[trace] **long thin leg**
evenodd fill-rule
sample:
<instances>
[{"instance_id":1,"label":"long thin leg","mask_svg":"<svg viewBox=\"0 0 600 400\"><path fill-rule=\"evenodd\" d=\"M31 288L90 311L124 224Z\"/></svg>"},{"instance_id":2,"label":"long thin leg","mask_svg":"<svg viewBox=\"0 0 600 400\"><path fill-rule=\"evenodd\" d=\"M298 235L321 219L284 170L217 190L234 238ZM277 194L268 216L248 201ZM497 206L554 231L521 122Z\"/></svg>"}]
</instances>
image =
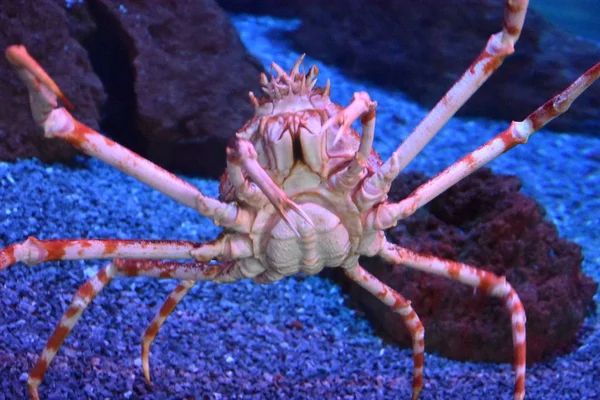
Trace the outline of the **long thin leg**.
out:
<instances>
[{"instance_id":1,"label":"long thin leg","mask_svg":"<svg viewBox=\"0 0 600 400\"><path fill-rule=\"evenodd\" d=\"M526 332L525 327L526 317L524 308L516 292L504 277L500 277L490 272L484 271L465 264L449 260L445 260L430 256L421 255L386 241L379 254L386 261L393 264L401 264L425 272L450 278L475 288L489 295L500 298L509 312L511 317L512 334L514 353L514 360L513 364L516 376L514 395L514 400L523 400L525 393L526 343Z\"/></svg>"},{"instance_id":2,"label":"long thin leg","mask_svg":"<svg viewBox=\"0 0 600 400\"><path fill-rule=\"evenodd\" d=\"M170 294L147 328L142 338L142 367L144 376L148 384L151 384L149 364L149 354L151 345L165 321L182 299L193 287L197 282L189 280L184 280L178 284L174 290Z\"/></svg>"},{"instance_id":3,"label":"long thin leg","mask_svg":"<svg viewBox=\"0 0 600 400\"><path fill-rule=\"evenodd\" d=\"M69 306L49 339L35 365L29 374L27 383L30 399L39 400L38 388L52 360L60 347L73 328L85 309L101 290L116 276L126 277L143 276L162 278L169 278L184 279L193 281L206 280L211 280L221 274L227 274L228 266L214 263L208 264L197 262L176 263L153 260L124 260L118 259L109 263L94 276L84 283L75 294Z\"/></svg>"},{"instance_id":4,"label":"long thin leg","mask_svg":"<svg viewBox=\"0 0 600 400\"><path fill-rule=\"evenodd\" d=\"M447 122L493 73L502 63L505 57L513 53L515 44L521 33L528 5L528 0L505 0L505 7L503 29L490 37L485 48L459 79L418 125L410 135L381 167L378 173L368 179L368 185L374 189L378 188L383 189L393 181L396 177L437 133Z\"/></svg>"},{"instance_id":5,"label":"long thin leg","mask_svg":"<svg viewBox=\"0 0 600 400\"><path fill-rule=\"evenodd\" d=\"M416 400L418 397L423 385L424 345L424 328L418 316L406 299L394 290L379 280L359 265L351 269L345 269L344 272L348 277L374 295L385 304L391 307L392 311L400 315L403 319L405 325L410 333L413 344L413 360L414 364L413 369L412 400Z\"/></svg>"},{"instance_id":6,"label":"long thin leg","mask_svg":"<svg viewBox=\"0 0 600 400\"><path fill-rule=\"evenodd\" d=\"M29 91L33 116L37 123L44 128L46 137L62 139L89 155L99 159L165 194L180 203L198 211L204 216L224 225L222 219L235 219L231 216L238 212L237 205L224 203L203 194L194 186L79 122L65 108L57 108L57 97L72 108L56 84L30 55L23 46L10 46L6 51L6 57L16 69ZM250 222L247 217L241 221L243 226L249 226ZM237 224L227 226L236 229Z\"/></svg>"},{"instance_id":7,"label":"long thin leg","mask_svg":"<svg viewBox=\"0 0 600 400\"><path fill-rule=\"evenodd\" d=\"M510 127L476 150L461 159L416 189L410 196L398 203L384 204L374 211L369 218L374 229L386 229L396 224L397 221L410 215L456 183L476 170L517 145L527 143L529 137L559 115L567 111L575 99L600 77L600 62L587 71L567 88L534 111L525 119L520 122L513 122Z\"/></svg>"},{"instance_id":8,"label":"long thin leg","mask_svg":"<svg viewBox=\"0 0 600 400\"><path fill-rule=\"evenodd\" d=\"M30 266L49 261L70 260L130 258L143 259L194 259L205 263L215 259L235 260L253 256L252 245L247 236L235 234L225 234L215 240L205 243L200 243L188 241L146 240L81 239L69 240L62 239L50 240L39 240L30 236L25 242L14 244L0 250L0 271L17 262L23 262Z\"/></svg>"},{"instance_id":9,"label":"long thin leg","mask_svg":"<svg viewBox=\"0 0 600 400\"><path fill-rule=\"evenodd\" d=\"M93 239L69 239L39 240L30 236L25 242L13 244L0 250L0 271L17 262L23 262L30 266L48 261L65 260L103 259L126 258L167 259L192 259L191 251L202 247L201 243L174 240L170 241L162 240L121 240L107 239L103 240Z\"/></svg>"},{"instance_id":10,"label":"long thin leg","mask_svg":"<svg viewBox=\"0 0 600 400\"><path fill-rule=\"evenodd\" d=\"M187 288L188 283L213 278L217 272L223 273L225 268L217 264L205 264L213 259L241 259L252 255L252 246L246 236L234 234L226 234L211 242L202 244L186 241L102 240L47 240L43 241L30 237L24 243L12 245L0 250L0 270L20 261L32 266L46 261L65 260L131 258L142 258L146 260L119 260L114 263L118 269L115 273L110 264L82 287L74 298L72 306L67 312L50 340L38 362L32 371L28 384L31 398L37 399L37 388L54 354L91 299L115 276L157 276L165 278L186 279L171 295L144 335L142 354L144 374L149 382L148 354L150 344L165 319L191 287ZM185 264L155 260L164 259L186 259L195 258L198 262ZM91 288L96 291L90 296L84 296L80 293L90 293ZM88 300L81 306L81 298ZM189 281L190 277L198 278Z\"/></svg>"}]
</instances>

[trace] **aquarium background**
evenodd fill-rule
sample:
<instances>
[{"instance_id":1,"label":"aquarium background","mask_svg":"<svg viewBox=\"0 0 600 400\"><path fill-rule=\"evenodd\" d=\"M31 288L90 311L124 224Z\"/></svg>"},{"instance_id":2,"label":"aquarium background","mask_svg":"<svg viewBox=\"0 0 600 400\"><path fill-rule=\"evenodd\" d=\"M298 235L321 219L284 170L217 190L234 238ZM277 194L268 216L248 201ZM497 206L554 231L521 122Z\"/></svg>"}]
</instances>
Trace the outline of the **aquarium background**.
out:
<instances>
[{"instance_id":1,"label":"aquarium background","mask_svg":"<svg viewBox=\"0 0 600 400\"><path fill-rule=\"evenodd\" d=\"M145 328L176 282L140 278L115 280L89 307L53 362L39 391L43 398L210 399L322 399L409 399L412 362L410 350L400 349L378 336L360 313L348 307L337 285L318 277L299 277L264 286L241 282L229 285L198 284L168 319L151 350L152 387L147 386L141 373L139 340ZM0 164L0 245L17 242L32 234L41 239L74 237L212 240L219 231L207 220L95 160L80 159L72 165L44 164L35 159ZM541 203L564 237L580 244L585 254L583 270L598 282L600 259L598 224L600 217L600 137L542 131L534 135L526 146L519 146L491 164L495 172L517 174L524 182L523 191ZM0 273L0 400L26 398L25 378L77 287L96 272L103 262L53 262L30 268L20 264ZM527 393L530 399L594 399L600 397L600 319L591 313L581 330L579 341L572 353L528 369ZM512 399L513 376L510 366L450 361L432 354L425 354L425 384L420 399ZM307 56L305 64L319 64L322 85L330 77L333 101L347 105L354 91L365 90L379 103L375 147L385 160L427 112L401 93L348 78L338 69ZM433 175L506 128L506 122L464 118L452 120L408 168ZM273 33L291 29L296 22L266 17L236 15L231 17L249 51L267 65L273 60L288 69L299 56ZM186 177L209 195L217 196L217 181Z\"/></svg>"},{"instance_id":2,"label":"aquarium background","mask_svg":"<svg viewBox=\"0 0 600 400\"><path fill-rule=\"evenodd\" d=\"M551 21L564 28L568 32L588 38L593 40L600 41L600 24L598 20L600 13L600 2L596 0L573 0L569 1L561 0L531 0L530 3L531 8L541 13Z\"/></svg>"}]
</instances>

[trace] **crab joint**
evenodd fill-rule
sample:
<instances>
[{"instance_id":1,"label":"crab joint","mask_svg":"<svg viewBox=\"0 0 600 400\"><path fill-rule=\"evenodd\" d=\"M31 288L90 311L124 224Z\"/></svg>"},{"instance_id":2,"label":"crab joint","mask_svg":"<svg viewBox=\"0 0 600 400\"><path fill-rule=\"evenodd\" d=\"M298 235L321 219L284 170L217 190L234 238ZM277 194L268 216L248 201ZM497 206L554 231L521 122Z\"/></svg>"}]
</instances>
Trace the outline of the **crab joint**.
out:
<instances>
[{"instance_id":1,"label":"crab joint","mask_svg":"<svg viewBox=\"0 0 600 400\"><path fill-rule=\"evenodd\" d=\"M249 238L238 235L226 234L211 242L206 243L190 251L190 253L196 261L207 262L217 259L225 259L232 260L250 257L253 255L252 244Z\"/></svg>"}]
</instances>

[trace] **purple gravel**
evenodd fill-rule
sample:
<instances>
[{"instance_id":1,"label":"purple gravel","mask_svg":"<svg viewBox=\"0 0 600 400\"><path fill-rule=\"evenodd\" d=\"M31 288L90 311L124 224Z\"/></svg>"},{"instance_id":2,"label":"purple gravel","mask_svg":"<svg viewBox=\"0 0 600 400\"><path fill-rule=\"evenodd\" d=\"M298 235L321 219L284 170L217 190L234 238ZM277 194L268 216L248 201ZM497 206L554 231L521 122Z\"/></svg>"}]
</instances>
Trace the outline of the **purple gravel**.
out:
<instances>
[{"instance_id":1,"label":"purple gravel","mask_svg":"<svg viewBox=\"0 0 600 400\"><path fill-rule=\"evenodd\" d=\"M118 278L98 296L77 324L56 357L39 391L44 399L281 399L349 399L410 398L411 351L399 349L378 337L363 317L347 307L337 285L317 277L299 277L264 286L243 282L228 285L198 284L169 318L151 350L152 388L144 382L140 364L140 338L150 320L176 282L168 280ZM42 239L77 237L209 240L219 232L207 220L95 160L84 161L70 167L30 160L14 164L0 163L0 246L24 240L30 234ZM77 287L101 266L102 262L65 262L45 264L30 268L20 264L0 273L0 400L26 398L25 379ZM515 172L526 178L531 165L538 165L528 191L539 194L563 233L582 244L588 261L583 267L597 280L600 274L594 262L598 259L594 221L598 222L598 205L592 188L600 182L598 159L585 154L599 154L599 139L553 138L538 141L538 151L527 150L497 169ZM578 347L571 354L528 369L527 391L529 399L600 399L600 321L592 315L585 322ZM421 399L510 399L514 377L509 366L455 362L426 354L425 385ZM402 114L410 124L424 112L394 93L367 88L380 103L378 147L385 157L405 129L393 124L392 114ZM501 124L485 121L452 122L440 142L432 143L430 168L447 165L458 151L464 155L465 147L452 142L456 139L473 148L467 137L491 137ZM235 21L252 52L268 60L274 51L282 55L281 64L288 67L296 55L265 38L266 31L259 26L279 27L284 22L265 18L237 17ZM334 94L345 104L354 83L326 68L324 75L332 76ZM577 192L569 189L575 175L591 164L592 168L585 185ZM554 150L552 161L561 174L543 175L553 168L541 168L546 149ZM217 182L192 179L207 194L216 195ZM568 204L583 203L583 209L568 213ZM578 211L587 217L570 220ZM541 160L526 164L536 153ZM570 182L562 179L569 170ZM544 140L560 141L546 145Z\"/></svg>"}]
</instances>

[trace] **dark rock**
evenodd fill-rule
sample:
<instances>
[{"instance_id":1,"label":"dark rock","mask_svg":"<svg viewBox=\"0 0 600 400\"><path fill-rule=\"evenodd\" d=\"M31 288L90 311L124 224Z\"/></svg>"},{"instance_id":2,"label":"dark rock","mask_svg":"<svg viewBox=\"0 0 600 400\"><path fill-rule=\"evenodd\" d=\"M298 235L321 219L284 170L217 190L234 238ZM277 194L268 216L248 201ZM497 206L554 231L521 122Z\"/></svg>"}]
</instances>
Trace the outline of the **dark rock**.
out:
<instances>
[{"instance_id":1,"label":"dark rock","mask_svg":"<svg viewBox=\"0 0 600 400\"><path fill-rule=\"evenodd\" d=\"M519 192L521 184L517 177L504 175L493 175L489 169L482 169L458 184L388 232L389 240L412 250L462 262L505 276L519 294L527 314L527 359L531 364L569 350L576 343L578 330L582 323L587 309L594 305L593 297L599 285L581 271L582 253L578 245L559 238L555 226L544 218L544 211L538 203ZM454 281L413 270L403 266L391 266L376 257L360 261L369 271L410 300L425 327L426 350L459 360L498 362L509 362L513 359L509 316L500 300L475 292L471 288ZM336 276L354 300L376 327L383 329L389 336L404 346L410 347L410 338L401 319L372 295L347 280L338 272ZM400 201L426 179L422 175L411 173L402 176L395 181L390 194L390 201Z\"/></svg>"},{"instance_id":2,"label":"dark rock","mask_svg":"<svg viewBox=\"0 0 600 400\"><path fill-rule=\"evenodd\" d=\"M260 92L258 80L262 67L246 50L224 11L211 0L200 1L152 2L96 0L86 3L102 31L90 44L96 68L109 89L111 107L107 109L103 127L138 152L168 169L181 172L217 176L224 171L226 143L253 113L253 108L248 99L248 91Z\"/></svg>"},{"instance_id":3,"label":"dark rock","mask_svg":"<svg viewBox=\"0 0 600 400\"><path fill-rule=\"evenodd\" d=\"M262 66L253 56L249 55L225 12L211 0L197 1L155 2L93 0L74 4L66 11L62 1L29 1L4 7L0 18L3 28L0 39L3 48L13 43L23 43L57 82L76 107L75 116L119 142L164 167L173 171L217 177L225 168L225 144L254 112L248 97L249 90L261 93L258 81ZM64 159L76 154L68 145L46 141L33 127L25 88L6 62L1 62L0 78L3 89L2 100L6 105L0 113L0 131L0 159L7 160L24 157L39 157L45 160ZM99 76L109 98L102 106L100 119L97 113L103 97Z\"/></svg>"},{"instance_id":4,"label":"dark rock","mask_svg":"<svg viewBox=\"0 0 600 400\"><path fill-rule=\"evenodd\" d=\"M283 2L271 0L258 2L245 0L218 0L220 4L229 11L273 15L286 18L300 18L303 24L289 36L295 48L327 63L335 64L352 76L403 91L428 109L432 107L461 75L483 49L490 35L501 30L504 0L461 0L446 2L435 0L414 1L404 0L340 0L333 2L310 0ZM458 115L481 116L497 119L520 120L570 84L574 80L599 60L600 44L570 35L550 23L530 8L515 54L506 59L503 65L460 111ZM600 104L600 87L593 87L581 96L569 112L549 124L549 129L597 133L600 127L597 114Z\"/></svg>"},{"instance_id":5,"label":"dark rock","mask_svg":"<svg viewBox=\"0 0 600 400\"><path fill-rule=\"evenodd\" d=\"M76 108L75 112L80 121L98 130L99 110L105 96L100 81L92 72L92 68L85 50L75 39L70 36L64 7L54 0L27 0L19 2L11 1L3 2L0 18L0 47L3 53L5 48L13 44L24 44L31 53L53 78ZM56 139L50 140L44 138L42 129L36 126L32 118L27 89L2 55L0 62L0 139L0 161L11 161L20 158L37 157L45 161L68 160L77 153L73 147Z\"/></svg>"}]
</instances>

